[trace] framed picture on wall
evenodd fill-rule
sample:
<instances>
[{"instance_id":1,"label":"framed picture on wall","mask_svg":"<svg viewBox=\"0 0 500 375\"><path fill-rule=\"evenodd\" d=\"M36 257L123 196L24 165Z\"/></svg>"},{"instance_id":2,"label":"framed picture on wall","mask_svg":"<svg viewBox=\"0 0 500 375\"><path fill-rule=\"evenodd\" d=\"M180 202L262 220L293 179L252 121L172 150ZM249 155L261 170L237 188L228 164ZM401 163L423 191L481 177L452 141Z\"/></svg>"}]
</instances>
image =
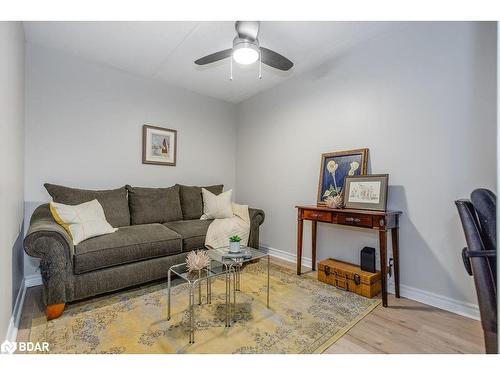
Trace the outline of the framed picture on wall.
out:
<instances>
[{"instance_id":1,"label":"framed picture on wall","mask_svg":"<svg viewBox=\"0 0 500 375\"><path fill-rule=\"evenodd\" d=\"M142 164L150 164L174 166L176 165L177 137L177 131L172 129L163 128L149 125L143 125L143 136L142 159Z\"/></svg>"},{"instance_id":2,"label":"framed picture on wall","mask_svg":"<svg viewBox=\"0 0 500 375\"><path fill-rule=\"evenodd\" d=\"M346 176L365 175L367 170L368 152L368 148L326 153L321 154L320 174L318 190L317 205L325 205L326 198L334 197L342 193Z\"/></svg>"},{"instance_id":3,"label":"framed picture on wall","mask_svg":"<svg viewBox=\"0 0 500 375\"><path fill-rule=\"evenodd\" d=\"M377 174L379 175L347 176L345 179L345 183L344 204L345 208L361 209L381 211L386 211L387 201L388 182L389 174Z\"/></svg>"}]
</instances>

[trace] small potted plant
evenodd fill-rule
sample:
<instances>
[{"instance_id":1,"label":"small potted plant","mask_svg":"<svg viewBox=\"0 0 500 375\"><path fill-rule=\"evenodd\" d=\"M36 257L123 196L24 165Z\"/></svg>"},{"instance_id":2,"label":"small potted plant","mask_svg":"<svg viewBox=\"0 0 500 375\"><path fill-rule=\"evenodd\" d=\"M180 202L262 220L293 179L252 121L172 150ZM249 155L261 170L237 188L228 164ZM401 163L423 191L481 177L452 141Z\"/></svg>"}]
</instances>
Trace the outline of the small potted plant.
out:
<instances>
[{"instance_id":1,"label":"small potted plant","mask_svg":"<svg viewBox=\"0 0 500 375\"><path fill-rule=\"evenodd\" d=\"M232 253L236 253L240 252L240 243L241 239L238 235L234 235L229 238L229 252Z\"/></svg>"}]
</instances>

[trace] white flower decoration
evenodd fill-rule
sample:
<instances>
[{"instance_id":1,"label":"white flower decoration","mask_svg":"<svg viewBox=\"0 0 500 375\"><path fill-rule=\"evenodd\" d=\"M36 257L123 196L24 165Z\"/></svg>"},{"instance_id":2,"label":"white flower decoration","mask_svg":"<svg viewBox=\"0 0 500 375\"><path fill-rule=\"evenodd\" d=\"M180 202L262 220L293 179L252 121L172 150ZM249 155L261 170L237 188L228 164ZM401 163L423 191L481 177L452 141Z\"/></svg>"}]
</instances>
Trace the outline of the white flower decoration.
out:
<instances>
[{"instance_id":1,"label":"white flower decoration","mask_svg":"<svg viewBox=\"0 0 500 375\"><path fill-rule=\"evenodd\" d=\"M327 169L329 172L329 173L333 175L338 168L338 164L333 160L332 160L327 163Z\"/></svg>"},{"instance_id":2,"label":"white flower decoration","mask_svg":"<svg viewBox=\"0 0 500 375\"><path fill-rule=\"evenodd\" d=\"M360 166L358 162L356 161L354 161L350 163L350 170L348 171L348 175L351 176L353 176L356 171L359 167Z\"/></svg>"}]
</instances>

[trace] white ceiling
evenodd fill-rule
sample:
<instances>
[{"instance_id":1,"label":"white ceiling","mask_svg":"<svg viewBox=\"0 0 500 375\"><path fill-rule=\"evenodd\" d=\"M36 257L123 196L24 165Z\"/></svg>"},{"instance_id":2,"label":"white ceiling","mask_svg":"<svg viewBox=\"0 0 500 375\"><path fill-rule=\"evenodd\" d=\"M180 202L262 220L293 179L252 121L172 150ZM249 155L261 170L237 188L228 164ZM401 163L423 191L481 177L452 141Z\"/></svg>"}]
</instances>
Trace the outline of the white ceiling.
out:
<instances>
[{"instance_id":1,"label":"white ceiling","mask_svg":"<svg viewBox=\"0 0 500 375\"><path fill-rule=\"evenodd\" d=\"M263 65L262 80L258 79L258 64L247 66L233 65L233 81L229 80L229 59L201 67L195 65L193 61L200 57L232 46L232 40L235 35L234 22L104 22L25 22L25 30L27 42L65 51L92 61L104 64L135 74L159 80L169 84L230 102L237 103L283 82L288 79L315 67L389 27L390 23L384 22L280 22L268 21L261 22L259 39L262 46L272 49L293 61L295 65L289 72L282 72Z\"/></svg>"}]
</instances>

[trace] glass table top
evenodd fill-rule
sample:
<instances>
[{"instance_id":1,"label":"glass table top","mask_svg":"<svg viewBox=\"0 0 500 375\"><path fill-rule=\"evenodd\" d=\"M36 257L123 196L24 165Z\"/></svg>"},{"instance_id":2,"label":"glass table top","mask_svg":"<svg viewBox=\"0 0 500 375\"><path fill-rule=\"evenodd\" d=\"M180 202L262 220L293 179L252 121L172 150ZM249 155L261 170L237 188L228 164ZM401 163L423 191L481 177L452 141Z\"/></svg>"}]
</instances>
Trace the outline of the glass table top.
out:
<instances>
[{"instance_id":1,"label":"glass table top","mask_svg":"<svg viewBox=\"0 0 500 375\"><path fill-rule=\"evenodd\" d=\"M203 269L199 271L195 271L189 272L187 268L187 263L175 265L170 268L171 272L188 282L192 283L198 281L227 272L229 266L236 264L240 264L268 256L268 253L264 251L249 247L242 247L241 249L242 257L232 254L232 258L228 258L229 251L229 247L223 247L221 248L206 250L206 254L211 260L208 268ZM244 254L247 257L243 257Z\"/></svg>"},{"instance_id":2,"label":"glass table top","mask_svg":"<svg viewBox=\"0 0 500 375\"><path fill-rule=\"evenodd\" d=\"M222 273L226 272L226 267L222 263L212 259L208 268L203 269L199 271L195 271L189 272L187 268L187 263L184 263L173 266L170 269L172 272L186 281L191 282L191 283L195 281L222 274Z\"/></svg>"},{"instance_id":3,"label":"glass table top","mask_svg":"<svg viewBox=\"0 0 500 375\"><path fill-rule=\"evenodd\" d=\"M237 263L243 263L265 257L269 254L266 251L260 250L250 247L243 247L242 245L241 250L242 256L238 258L238 254L229 254L229 247L225 247L214 249L210 249L206 251L209 258L217 262L222 264L229 265Z\"/></svg>"}]
</instances>

